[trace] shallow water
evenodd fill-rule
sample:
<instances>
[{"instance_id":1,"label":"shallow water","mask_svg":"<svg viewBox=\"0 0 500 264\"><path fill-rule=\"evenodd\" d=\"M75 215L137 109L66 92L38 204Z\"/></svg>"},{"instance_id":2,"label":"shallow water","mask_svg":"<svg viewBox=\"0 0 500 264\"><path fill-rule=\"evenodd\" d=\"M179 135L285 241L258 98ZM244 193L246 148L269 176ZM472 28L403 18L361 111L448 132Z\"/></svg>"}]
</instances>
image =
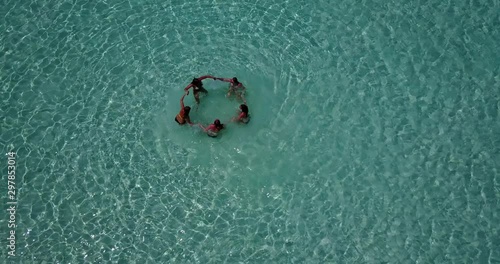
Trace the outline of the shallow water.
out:
<instances>
[{"instance_id":1,"label":"shallow water","mask_svg":"<svg viewBox=\"0 0 500 264\"><path fill-rule=\"evenodd\" d=\"M500 263L499 208L500 131L499 74L499 4L494 1L422 1L413 3L301 1L252 1L200 0L195 2L173 1L72 1L7 1L0 11L0 40L1 150L17 152L16 256L7 259L14 263L378 263ZM235 76L245 84L252 121L247 125L230 124L217 140L208 137L198 129L173 123L184 88L193 77L208 74L227 78ZM218 118L225 122L237 113L238 100L225 98L227 83L205 79L208 92L192 115L193 121L207 124ZM9 232L6 214L0 221L5 238ZM2 176L2 194L7 195L7 176ZM185 100L186 105L196 106L191 93ZM1 257L8 257L5 239ZM7 159L1 167L7 171Z\"/></svg>"}]
</instances>

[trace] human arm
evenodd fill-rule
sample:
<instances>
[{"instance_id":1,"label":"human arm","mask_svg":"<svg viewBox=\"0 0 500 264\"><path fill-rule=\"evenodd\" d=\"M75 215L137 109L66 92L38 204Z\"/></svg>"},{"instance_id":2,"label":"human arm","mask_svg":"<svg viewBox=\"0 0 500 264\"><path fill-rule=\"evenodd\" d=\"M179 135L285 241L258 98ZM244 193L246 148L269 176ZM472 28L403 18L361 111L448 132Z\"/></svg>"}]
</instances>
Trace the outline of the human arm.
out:
<instances>
[{"instance_id":1,"label":"human arm","mask_svg":"<svg viewBox=\"0 0 500 264\"><path fill-rule=\"evenodd\" d=\"M189 89L195 86L192 84L190 84L184 88L184 91L188 92L186 93L189 94Z\"/></svg>"},{"instance_id":2,"label":"human arm","mask_svg":"<svg viewBox=\"0 0 500 264\"><path fill-rule=\"evenodd\" d=\"M247 102L244 96L245 92L245 90L242 90L241 92L237 94L240 99L245 103L243 104L247 104Z\"/></svg>"},{"instance_id":3,"label":"human arm","mask_svg":"<svg viewBox=\"0 0 500 264\"><path fill-rule=\"evenodd\" d=\"M244 118L248 116L247 115L245 112L241 112L238 116L236 120L239 121L240 121Z\"/></svg>"},{"instance_id":4,"label":"human arm","mask_svg":"<svg viewBox=\"0 0 500 264\"><path fill-rule=\"evenodd\" d=\"M184 105L183 101L185 96L187 96L185 95L189 93L187 92L186 91L182 97L181 96L180 103L181 109L184 109Z\"/></svg>"},{"instance_id":5,"label":"human arm","mask_svg":"<svg viewBox=\"0 0 500 264\"><path fill-rule=\"evenodd\" d=\"M217 77L214 79L226 82L228 82L232 83L234 81L230 78L221 78Z\"/></svg>"},{"instance_id":6,"label":"human arm","mask_svg":"<svg viewBox=\"0 0 500 264\"><path fill-rule=\"evenodd\" d=\"M184 118L186 119L185 120L188 124L193 125L195 124L191 122L193 121L191 121L189 116L188 116Z\"/></svg>"},{"instance_id":7,"label":"human arm","mask_svg":"<svg viewBox=\"0 0 500 264\"><path fill-rule=\"evenodd\" d=\"M206 79L207 78L211 78L215 80L217 78L215 77L210 75L207 75L203 76L196 78L201 81L202 80Z\"/></svg>"},{"instance_id":8,"label":"human arm","mask_svg":"<svg viewBox=\"0 0 500 264\"><path fill-rule=\"evenodd\" d=\"M231 121L234 122L242 121L240 120L246 117L244 116L246 116L244 112L241 112L238 116L234 117L233 117Z\"/></svg>"}]
</instances>

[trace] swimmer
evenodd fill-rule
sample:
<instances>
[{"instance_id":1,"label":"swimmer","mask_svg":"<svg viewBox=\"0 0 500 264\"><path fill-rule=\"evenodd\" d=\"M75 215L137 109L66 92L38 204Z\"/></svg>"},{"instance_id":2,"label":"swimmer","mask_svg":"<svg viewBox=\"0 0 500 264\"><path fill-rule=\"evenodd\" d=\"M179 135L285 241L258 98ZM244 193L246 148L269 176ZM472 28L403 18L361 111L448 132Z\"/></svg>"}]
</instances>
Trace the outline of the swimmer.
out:
<instances>
[{"instance_id":1,"label":"swimmer","mask_svg":"<svg viewBox=\"0 0 500 264\"><path fill-rule=\"evenodd\" d=\"M199 92L208 93L208 92L203 86L202 80L206 79L207 78L211 78L215 80L216 78L210 75L207 75L196 78L193 78L192 82L187 86L183 89L188 92L186 93L189 94L189 89L193 87L193 95L198 105L200 103L199 96Z\"/></svg>"},{"instance_id":2,"label":"swimmer","mask_svg":"<svg viewBox=\"0 0 500 264\"><path fill-rule=\"evenodd\" d=\"M230 83L229 90L227 94L227 97L231 96L231 93L234 92L246 105L246 101L244 97L246 89L244 85L240 82L239 83L238 79L235 77L231 78L216 78L214 79Z\"/></svg>"},{"instance_id":3,"label":"swimmer","mask_svg":"<svg viewBox=\"0 0 500 264\"><path fill-rule=\"evenodd\" d=\"M248 112L248 106L245 104L241 104L239 108L240 110L240 112L238 116L231 119L233 120L230 121L236 122L240 122L246 124L250 121L250 116Z\"/></svg>"},{"instance_id":4,"label":"swimmer","mask_svg":"<svg viewBox=\"0 0 500 264\"><path fill-rule=\"evenodd\" d=\"M189 115L191 108L188 106L184 106L183 100L184 98L188 93L187 92L181 97L180 102L181 109L179 113L175 118L175 120L179 125L183 125L187 123L189 123L190 125L194 125L193 124L190 119Z\"/></svg>"},{"instance_id":5,"label":"swimmer","mask_svg":"<svg viewBox=\"0 0 500 264\"><path fill-rule=\"evenodd\" d=\"M222 124L221 123L219 119L216 119L213 124L208 125L210 126L204 127L200 124L198 124L207 134L208 136L213 137L217 137L218 133L220 130L224 129L224 125Z\"/></svg>"}]
</instances>

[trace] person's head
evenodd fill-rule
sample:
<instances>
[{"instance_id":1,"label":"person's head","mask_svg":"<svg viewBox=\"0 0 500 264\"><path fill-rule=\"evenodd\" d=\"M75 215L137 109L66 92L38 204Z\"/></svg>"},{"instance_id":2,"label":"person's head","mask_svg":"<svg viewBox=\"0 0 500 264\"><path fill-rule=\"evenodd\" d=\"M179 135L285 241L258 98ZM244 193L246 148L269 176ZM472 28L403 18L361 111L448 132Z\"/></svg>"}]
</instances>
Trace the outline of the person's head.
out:
<instances>
[{"instance_id":1,"label":"person's head","mask_svg":"<svg viewBox=\"0 0 500 264\"><path fill-rule=\"evenodd\" d=\"M240 110L245 113L248 114L248 106L245 104L241 104L240 106Z\"/></svg>"},{"instance_id":2,"label":"person's head","mask_svg":"<svg viewBox=\"0 0 500 264\"><path fill-rule=\"evenodd\" d=\"M202 86L202 82L197 78L193 78L192 82L190 83L198 87L201 87Z\"/></svg>"},{"instance_id":3,"label":"person's head","mask_svg":"<svg viewBox=\"0 0 500 264\"><path fill-rule=\"evenodd\" d=\"M239 85L239 82L237 78L235 77L232 78L233 83L237 85L238 83Z\"/></svg>"},{"instance_id":4,"label":"person's head","mask_svg":"<svg viewBox=\"0 0 500 264\"><path fill-rule=\"evenodd\" d=\"M191 109L189 106L186 106L183 108L184 112L185 115L189 115L189 113Z\"/></svg>"},{"instance_id":5,"label":"person's head","mask_svg":"<svg viewBox=\"0 0 500 264\"><path fill-rule=\"evenodd\" d=\"M219 121L221 120L217 119L214 121L214 125L218 128L221 129L225 126Z\"/></svg>"}]
</instances>

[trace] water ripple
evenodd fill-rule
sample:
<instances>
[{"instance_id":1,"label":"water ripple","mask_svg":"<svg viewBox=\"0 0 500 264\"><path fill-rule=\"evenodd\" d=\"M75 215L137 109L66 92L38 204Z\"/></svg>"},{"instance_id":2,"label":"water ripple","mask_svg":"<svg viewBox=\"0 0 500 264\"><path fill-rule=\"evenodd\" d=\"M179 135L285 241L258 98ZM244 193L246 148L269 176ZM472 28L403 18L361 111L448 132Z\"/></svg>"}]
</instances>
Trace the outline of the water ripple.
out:
<instances>
[{"instance_id":1,"label":"water ripple","mask_svg":"<svg viewBox=\"0 0 500 264\"><path fill-rule=\"evenodd\" d=\"M17 150L19 199L17 239L20 262L107 262L220 263L453 262L498 262L498 187L499 99L494 87L498 86L498 56L493 52L500 39L495 6L477 2L374 3L370 1L329 3L285 0L282 4L266 0L233 2L225 0L188 2L147 0L90 2L8 1L0 12L2 33L0 40L1 149ZM253 120L246 126L231 124L219 139L212 140L198 130L177 126L171 121L178 110L182 90L193 77L206 74L227 77L237 76L248 88L247 97ZM192 116L196 122L209 123L215 118L227 120L236 113L239 101L225 98L227 84L206 79L205 84L209 92ZM187 105L195 106L191 94L185 99Z\"/></svg>"}]
</instances>

